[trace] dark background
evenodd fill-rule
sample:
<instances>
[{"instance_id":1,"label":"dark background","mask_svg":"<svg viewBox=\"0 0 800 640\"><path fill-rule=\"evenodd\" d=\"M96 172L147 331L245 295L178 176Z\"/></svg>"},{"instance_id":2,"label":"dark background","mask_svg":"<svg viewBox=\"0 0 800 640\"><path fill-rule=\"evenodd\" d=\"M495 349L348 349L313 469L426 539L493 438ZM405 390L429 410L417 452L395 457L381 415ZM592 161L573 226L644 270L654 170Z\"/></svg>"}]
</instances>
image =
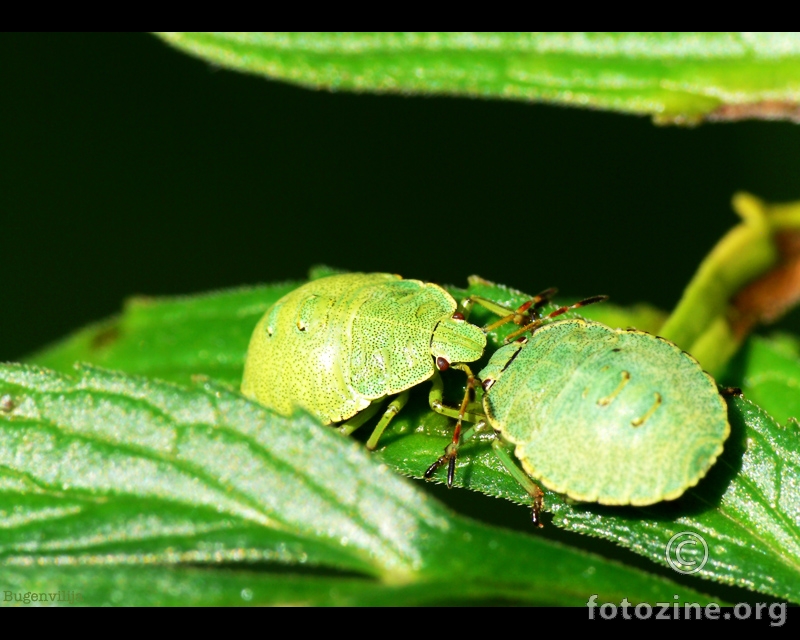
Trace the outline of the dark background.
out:
<instances>
[{"instance_id":1,"label":"dark background","mask_svg":"<svg viewBox=\"0 0 800 640\"><path fill-rule=\"evenodd\" d=\"M532 292L554 285L573 295L609 294L618 303L646 301L671 309L702 257L736 220L728 204L735 190L745 189L773 202L800 199L800 127L786 123L754 122L708 125L692 129L653 126L647 118L521 103L465 99L321 93L219 69L175 51L150 35L0 35L0 361L17 359L85 324L118 311L124 298L133 294L180 294L253 283L304 277L310 264L323 263L351 270L398 272L404 276L463 285L471 272ZM800 328L797 311L783 326Z\"/></svg>"}]
</instances>

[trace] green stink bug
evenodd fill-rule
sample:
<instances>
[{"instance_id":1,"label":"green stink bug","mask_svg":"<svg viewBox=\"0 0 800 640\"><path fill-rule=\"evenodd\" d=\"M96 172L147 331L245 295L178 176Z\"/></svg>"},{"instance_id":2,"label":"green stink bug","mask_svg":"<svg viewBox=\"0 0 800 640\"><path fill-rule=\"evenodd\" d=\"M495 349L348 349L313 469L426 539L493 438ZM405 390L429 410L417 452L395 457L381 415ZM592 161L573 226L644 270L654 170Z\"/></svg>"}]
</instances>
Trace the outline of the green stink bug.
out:
<instances>
[{"instance_id":1,"label":"green stink bug","mask_svg":"<svg viewBox=\"0 0 800 640\"><path fill-rule=\"evenodd\" d=\"M347 421L341 430L347 434L362 424L380 408L380 399L400 393L390 405L367 444L373 449L383 429L406 402L410 388L436 376L437 371L476 360L483 354L487 338L480 328L465 321L455 300L438 285L403 279L396 275L351 273L336 275L309 282L283 297L267 311L254 330L248 350L241 389L243 394L285 415L301 407L325 423Z\"/></svg>"},{"instance_id":2,"label":"green stink bug","mask_svg":"<svg viewBox=\"0 0 800 640\"><path fill-rule=\"evenodd\" d=\"M537 525L542 493L530 476L552 490L576 500L612 505L646 505L679 497L703 477L718 457L730 431L726 406L714 381L689 354L665 339L635 330L612 329L601 323L572 319L543 324L549 317L530 324L532 335L498 349L477 376L483 387L483 416L468 416L478 424L446 448L446 452L425 474L429 478L438 466L449 460L448 484L452 484L452 469L459 445L489 424L504 441L515 444L515 454L528 475L523 474L497 437L492 446L503 464L530 493L534 502L533 518Z\"/></svg>"}]
</instances>

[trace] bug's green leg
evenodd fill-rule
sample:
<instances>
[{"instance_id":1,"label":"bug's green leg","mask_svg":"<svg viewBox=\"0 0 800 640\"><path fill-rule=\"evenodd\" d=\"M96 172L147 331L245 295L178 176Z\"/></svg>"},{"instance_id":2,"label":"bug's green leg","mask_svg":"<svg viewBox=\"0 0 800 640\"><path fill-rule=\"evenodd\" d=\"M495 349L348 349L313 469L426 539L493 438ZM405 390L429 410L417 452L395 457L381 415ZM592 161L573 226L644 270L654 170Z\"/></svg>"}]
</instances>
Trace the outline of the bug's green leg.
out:
<instances>
[{"instance_id":1,"label":"bug's green leg","mask_svg":"<svg viewBox=\"0 0 800 640\"><path fill-rule=\"evenodd\" d=\"M382 403L378 401L373 402L366 408L348 420L341 424L338 428L339 433L348 437L351 434L377 413L380 408Z\"/></svg>"},{"instance_id":2,"label":"bug's green leg","mask_svg":"<svg viewBox=\"0 0 800 640\"><path fill-rule=\"evenodd\" d=\"M445 449L445 453L425 471L424 478L430 478L437 469L446 461L448 462L447 487L451 489L454 481L456 459L461 439L462 422L465 418L472 423L485 418L476 414L467 414L467 408L474 397L474 390L478 380L467 365L462 363L455 363L452 367L464 371L467 375L467 384L464 397L458 412L454 414L452 409L443 406L441 401L442 385L440 377L436 375L432 388L429 397L431 408L438 412L451 417L456 417L457 421L452 440ZM434 399L435 395L439 398Z\"/></svg>"},{"instance_id":3,"label":"bug's green leg","mask_svg":"<svg viewBox=\"0 0 800 640\"><path fill-rule=\"evenodd\" d=\"M429 405L432 410L442 415L456 419L461 416L460 410L444 405L443 400L443 383L439 373L435 372L434 376L431 378L432 386L429 395ZM478 422L486 417L481 413L467 411L463 414L463 418L469 422Z\"/></svg>"},{"instance_id":4,"label":"bug's green leg","mask_svg":"<svg viewBox=\"0 0 800 640\"><path fill-rule=\"evenodd\" d=\"M465 444L475 436L481 433L492 430L491 426L484 417L479 422L463 432L461 439L461 445Z\"/></svg>"},{"instance_id":5,"label":"bug's green leg","mask_svg":"<svg viewBox=\"0 0 800 640\"><path fill-rule=\"evenodd\" d=\"M369 450L374 450L377 446L379 440L383 432L392 420L406 404L410 395L410 390L406 389L395 397L389 404L381 419L373 431L366 445Z\"/></svg>"},{"instance_id":6,"label":"bug's green leg","mask_svg":"<svg viewBox=\"0 0 800 640\"><path fill-rule=\"evenodd\" d=\"M492 443L493 450L500 461L519 484L528 492L532 499L532 523L542 529L542 525L539 516L542 507L543 493L539 486L534 483L529 476L520 469L499 438L495 437Z\"/></svg>"}]
</instances>

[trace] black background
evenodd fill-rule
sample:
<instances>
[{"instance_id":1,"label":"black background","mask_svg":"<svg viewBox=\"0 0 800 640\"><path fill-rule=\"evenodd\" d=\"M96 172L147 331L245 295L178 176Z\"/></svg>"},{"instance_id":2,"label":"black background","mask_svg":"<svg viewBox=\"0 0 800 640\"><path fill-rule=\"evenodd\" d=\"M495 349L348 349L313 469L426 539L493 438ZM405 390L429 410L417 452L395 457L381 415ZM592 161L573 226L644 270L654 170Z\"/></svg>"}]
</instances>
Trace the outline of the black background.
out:
<instances>
[{"instance_id":1,"label":"black background","mask_svg":"<svg viewBox=\"0 0 800 640\"><path fill-rule=\"evenodd\" d=\"M773 201L800 199L800 127L787 123L753 122L705 125L694 129L655 126L646 118L532 104L468 99L361 95L313 91L219 69L182 54L145 33L124 35L0 35L0 360L15 360L91 321L117 312L124 298L133 294L179 294L304 276L310 264L323 263L351 270L396 272L408 277L460 284L473 272L533 293L551 285L573 295L609 294L618 303L646 301L671 309L702 257L736 220L728 203L739 188ZM800 327L797 311L784 326Z\"/></svg>"}]
</instances>

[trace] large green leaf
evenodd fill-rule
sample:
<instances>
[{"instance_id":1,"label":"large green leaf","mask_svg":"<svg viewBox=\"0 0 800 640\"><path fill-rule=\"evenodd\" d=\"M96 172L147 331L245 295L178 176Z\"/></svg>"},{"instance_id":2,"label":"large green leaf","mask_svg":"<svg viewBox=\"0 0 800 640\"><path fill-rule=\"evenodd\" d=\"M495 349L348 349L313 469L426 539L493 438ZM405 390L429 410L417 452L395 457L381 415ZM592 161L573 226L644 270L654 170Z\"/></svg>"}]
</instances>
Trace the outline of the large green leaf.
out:
<instances>
[{"instance_id":1,"label":"large green leaf","mask_svg":"<svg viewBox=\"0 0 800 640\"><path fill-rule=\"evenodd\" d=\"M799 602L800 548L800 495L792 479L799 474L795 426L783 427L749 400L732 400L729 412L734 431L720 460L706 479L678 501L644 509L611 508L568 503L556 494L547 493L544 508L552 514L550 524L613 541L666 566L665 547L673 535L689 531L703 536L709 546L709 559L699 575L726 584L736 585ZM181 382L199 373L214 376L224 382L238 384L249 332L263 307L287 290L288 285L218 293L213 295L129 305L122 317L115 320L116 334L97 351L94 346L107 324L89 328L34 359L69 372L74 358L157 376L166 374ZM796 413L796 386L800 376L796 342L789 338L774 342L754 337L732 366L727 376L782 421ZM442 451L452 433L452 421L428 410L425 387L416 391L411 402L383 436L377 456L401 473L419 478ZM495 458L487 441L463 447L455 484L527 505L528 496ZM612 326L635 326L656 332L664 316L645 305L630 310L603 304L582 308L580 312ZM483 295L512 308L528 298L527 294L473 277L467 289L449 288L453 296ZM463 373L446 371L453 401L457 402L463 386ZM489 334L489 352L498 346L510 329L504 327ZM471 319L479 324L492 318L487 312L476 306ZM220 362L235 363L224 369L209 368L208 364ZM151 347L165 343L168 335L172 351ZM270 548L260 539L249 548ZM202 362L192 355L196 349L206 354Z\"/></svg>"},{"instance_id":2,"label":"large green leaf","mask_svg":"<svg viewBox=\"0 0 800 640\"><path fill-rule=\"evenodd\" d=\"M708 601L708 596L659 577L535 537L483 526L456 516L391 472L358 444L303 417L281 418L237 394L207 382L192 388L82 366L72 378L33 366L0 365L0 555L6 587L23 598L31 592L69 602L75 591L86 604L373 604L449 602L487 599L581 605L594 593L603 601Z\"/></svg>"},{"instance_id":3,"label":"large green leaf","mask_svg":"<svg viewBox=\"0 0 800 640\"><path fill-rule=\"evenodd\" d=\"M158 34L172 45L224 67L259 74L312 87L340 90L461 95L542 101L652 115L661 122L694 122L703 118L730 119L745 117L800 118L800 35L787 32L365 32L163 32Z\"/></svg>"}]
</instances>

